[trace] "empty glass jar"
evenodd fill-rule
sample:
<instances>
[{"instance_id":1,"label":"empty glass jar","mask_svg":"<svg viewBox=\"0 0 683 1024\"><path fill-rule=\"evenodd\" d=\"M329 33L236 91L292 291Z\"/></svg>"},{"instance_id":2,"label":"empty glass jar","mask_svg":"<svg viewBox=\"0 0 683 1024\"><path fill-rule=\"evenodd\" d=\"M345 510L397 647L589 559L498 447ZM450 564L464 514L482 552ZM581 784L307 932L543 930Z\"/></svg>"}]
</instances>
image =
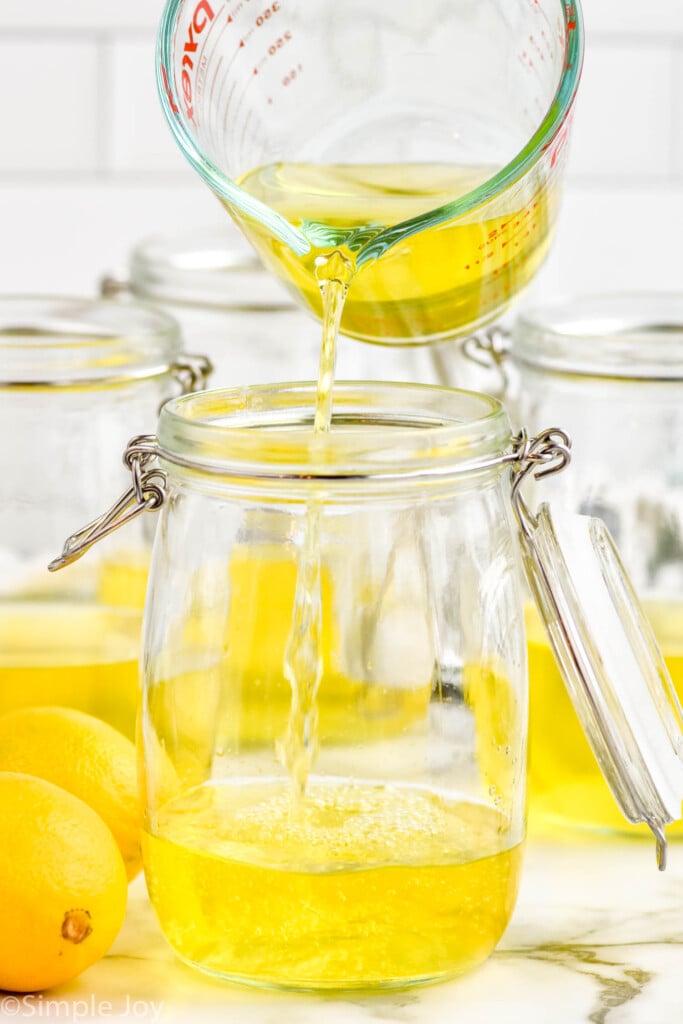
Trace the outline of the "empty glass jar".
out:
<instances>
[{"instance_id":1,"label":"empty glass jar","mask_svg":"<svg viewBox=\"0 0 683 1024\"><path fill-rule=\"evenodd\" d=\"M558 420L573 437L574 470L548 482L548 495L567 509L602 517L614 536L632 580L645 607L679 696L683 696L683 298L673 295L610 295L578 299L526 312L517 321L508 356L516 379L516 416L531 429ZM528 610L531 709L530 808L539 819L620 830L625 827L592 755L570 703L545 636L533 609Z\"/></svg>"},{"instance_id":2,"label":"empty glass jar","mask_svg":"<svg viewBox=\"0 0 683 1024\"><path fill-rule=\"evenodd\" d=\"M59 577L50 576L46 566L74 524L92 520L110 500L112 489L127 479L119 451L134 422L153 430L162 401L179 393L193 370L182 363L178 330L171 318L143 306L79 299L31 297L0 298L0 692L0 712L31 704L66 704L96 714L132 735L136 704L139 634L148 563L148 545L141 526L107 541L92 560Z\"/></svg>"}]
</instances>

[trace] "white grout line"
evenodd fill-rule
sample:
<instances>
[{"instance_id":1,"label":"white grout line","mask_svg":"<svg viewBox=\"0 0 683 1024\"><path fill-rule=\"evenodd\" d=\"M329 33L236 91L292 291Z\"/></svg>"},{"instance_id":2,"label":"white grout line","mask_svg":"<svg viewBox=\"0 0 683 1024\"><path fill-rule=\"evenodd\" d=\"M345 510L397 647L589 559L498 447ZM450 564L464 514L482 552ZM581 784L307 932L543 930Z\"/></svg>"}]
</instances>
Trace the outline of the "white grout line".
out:
<instances>
[{"instance_id":1,"label":"white grout line","mask_svg":"<svg viewBox=\"0 0 683 1024\"><path fill-rule=\"evenodd\" d=\"M99 33L96 40L97 44L96 101L97 119L96 134L96 179L102 177L111 166L112 146L112 134L110 129L111 117L111 97L110 93L111 71L111 62L110 41L108 33Z\"/></svg>"},{"instance_id":2,"label":"white grout line","mask_svg":"<svg viewBox=\"0 0 683 1024\"><path fill-rule=\"evenodd\" d=\"M616 48L661 49L670 48L683 42L683 31L676 31L669 33L658 32L649 34L644 31L634 32L587 32L587 38L591 45L608 48Z\"/></svg>"},{"instance_id":3,"label":"white grout line","mask_svg":"<svg viewBox=\"0 0 683 1024\"><path fill-rule=\"evenodd\" d=\"M102 38L120 38L126 41L147 41L156 36L157 26L150 26L150 28L109 26L101 27L63 27L27 29L23 28L5 28L0 23L0 42L6 41L10 42L20 40L42 42L96 41Z\"/></svg>"},{"instance_id":4,"label":"white grout line","mask_svg":"<svg viewBox=\"0 0 683 1024\"><path fill-rule=\"evenodd\" d=\"M0 188L6 189L32 187L55 188L96 187L100 186L144 188L156 187L163 188L192 188L195 181L198 187L208 191L207 186L203 185L198 176L192 176L182 172L160 172L155 170L143 171L114 171L107 169L93 173L52 170L48 171L31 169L23 171L0 172Z\"/></svg>"},{"instance_id":5,"label":"white grout line","mask_svg":"<svg viewBox=\"0 0 683 1024\"><path fill-rule=\"evenodd\" d=\"M674 48L671 71L671 120L669 146L670 164L673 176L680 179L683 175L683 97L679 94L683 86L683 41Z\"/></svg>"}]
</instances>

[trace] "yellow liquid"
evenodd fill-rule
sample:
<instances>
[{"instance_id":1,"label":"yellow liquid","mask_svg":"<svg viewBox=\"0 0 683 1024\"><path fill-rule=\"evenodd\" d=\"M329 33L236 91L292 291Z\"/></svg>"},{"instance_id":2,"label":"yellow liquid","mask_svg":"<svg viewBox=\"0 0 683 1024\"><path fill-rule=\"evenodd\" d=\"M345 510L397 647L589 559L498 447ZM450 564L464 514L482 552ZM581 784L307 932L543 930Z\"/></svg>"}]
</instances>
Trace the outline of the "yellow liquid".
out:
<instances>
[{"instance_id":1,"label":"yellow liquid","mask_svg":"<svg viewBox=\"0 0 683 1024\"><path fill-rule=\"evenodd\" d=\"M318 569L319 606L313 635L306 629L294 636L302 646L303 662L292 659L293 610L299 586L311 590L311 581L301 581L303 559L276 544L256 543L234 547L229 566L231 600L225 620L190 619L186 625L182 658L193 666L156 681L147 694L150 717L181 780L187 786L203 781L217 746L234 756L264 748L278 749L292 779L295 790L301 790L319 745L378 741L399 735L426 719L431 690L431 678L416 680L414 687L393 686L391 679L361 680L350 675L340 659L340 628L335 616L335 595L331 570L325 564ZM226 654L207 666L202 666L202 652L219 646ZM312 658L312 669L306 670L306 657Z\"/></svg>"},{"instance_id":2,"label":"yellow liquid","mask_svg":"<svg viewBox=\"0 0 683 1024\"><path fill-rule=\"evenodd\" d=\"M463 219L417 232L363 264L352 281L341 322L342 333L363 339L385 342L415 339L438 339L465 332L495 318L535 274L548 251L556 201L553 192L543 187L531 195L510 197L501 214L482 220L475 211ZM462 196L491 177L496 168L427 164L397 165L335 165L278 164L254 169L239 180L241 187L285 217L310 239L312 250L301 258L258 223L235 211L230 211L269 267L322 319L322 304L315 271L317 258L337 249L353 263L363 247L385 229L432 211Z\"/></svg>"},{"instance_id":3,"label":"yellow liquid","mask_svg":"<svg viewBox=\"0 0 683 1024\"><path fill-rule=\"evenodd\" d=\"M97 588L97 599L99 604L105 607L143 610L145 602L149 568L149 551L141 550L139 551L127 551L123 554L119 553L116 558L104 559L99 568Z\"/></svg>"},{"instance_id":4,"label":"yellow liquid","mask_svg":"<svg viewBox=\"0 0 683 1024\"><path fill-rule=\"evenodd\" d=\"M143 843L149 894L164 932L174 949L188 962L229 979L279 987L322 989L388 987L435 980L472 969L490 955L508 923L516 898L521 866L521 836L511 841L509 819L488 805L454 800L422 788L317 778L312 774L319 744L331 728L329 710L340 713L344 739L362 742L364 722L357 703L364 687L326 669L333 665L329 618L331 601L321 561L321 505L313 493L306 511L303 542L289 596L268 562L268 616L281 600L289 613L282 657L272 631L257 632L274 666L275 692L263 690L264 673L253 669L254 631L236 630L226 644L228 673L234 673L243 637L246 690L218 670L210 682L215 704L191 714L197 691L191 673L158 683L148 694L150 715L175 770L174 788L199 784L152 811ZM323 335L311 447L313 465L331 425L336 339L354 288L364 271L354 277L353 246L325 246L306 270L323 312ZM283 679L288 689L286 728L276 727L277 749L289 777L286 781L204 782L219 758L231 758L244 744L244 732L235 732L246 706L261 738L266 723L277 721ZM496 730L495 675L483 670L471 672L468 686L477 724L477 744L490 793L510 783L506 737ZM401 694L398 717L425 717L431 688L423 684ZM234 556L231 605L247 615L261 603L236 601ZM254 562L250 555L244 585L255 585ZM388 703L385 687L378 706L383 717ZM512 719L516 703L511 700L502 720ZM187 716L174 702L185 693ZM194 742L186 730L196 724Z\"/></svg>"},{"instance_id":5,"label":"yellow liquid","mask_svg":"<svg viewBox=\"0 0 683 1024\"><path fill-rule=\"evenodd\" d=\"M530 698L530 735L529 806L531 824L542 828L544 823L581 827L652 836L646 825L632 826L621 814L598 766L564 685L543 628L534 609L528 608L527 616ZM683 699L683 606L652 605L645 607L661 648L679 699ZM683 836L683 822L677 822L666 828L669 834Z\"/></svg>"},{"instance_id":6,"label":"yellow liquid","mask_svg":"<svg viewBox=\"0 0 683 1024\"><path fill-rule=\"evenodd\" d=\"M0 605L0 714L23 707L47 705L72 707L103 719L134 739L138 686L138 655L141 621L139 613L75 603L43 604L27 602Z\"/></svg>"},{"instance_id":7,"label":"yellow liquid","mask_svg":"<svg viewBox=\"0 0 683 1024\"><path fill-rule=\"evenodd\" d=\"M166 804L143 839L147 881L151 899L167 939L184 960L232 980L282 987L345 989L399 985L435 980L474 968L490 954L506 927L515 902L521 866L521 845L511 845L507 820L491 808L475 803L450 801L430 790L338 780L318 781L313 776L298 814L291 816L291 794L286 784L260 781L202 787Z\"/></svg>"},{"instance_id":8,"label":"yellow liquid","mask_svg":"<svg viewBox=\"0 0 683 1024\"><path fill-rule=\"evenodd\" d=\"M94 600L55 600L51 601L19 600L0 602L0 713L24 707L47 705L72 707L101 718L134 739L138 696L138 660L142 613L149 565L148 552L129 550L102 562L97 571Z\"/></svg>"},{"instance_id":9,"label":"yellow liquid","mask_svg":"<svg viewBox=\"0 0 683 1024\"><path fill-rule=\"evenodd\" d=\"M321 557L320 548L321 509L315 494L307 507L304 528L304 541L297 575L290 632L284 654L284 672L291 689L291 707L286 735L280 744L280 757L290 776L293 798L297 802L304 794L308 777L316 758L318 746L318 711L317 696L323 673ZM316 271L323 312L323 331L317 388L311 456L315 462L317 448L330 430L332 418L332 404L337 338L353 265L340 253L335 251L320 259Z\"/></svg>"}]
</instances>

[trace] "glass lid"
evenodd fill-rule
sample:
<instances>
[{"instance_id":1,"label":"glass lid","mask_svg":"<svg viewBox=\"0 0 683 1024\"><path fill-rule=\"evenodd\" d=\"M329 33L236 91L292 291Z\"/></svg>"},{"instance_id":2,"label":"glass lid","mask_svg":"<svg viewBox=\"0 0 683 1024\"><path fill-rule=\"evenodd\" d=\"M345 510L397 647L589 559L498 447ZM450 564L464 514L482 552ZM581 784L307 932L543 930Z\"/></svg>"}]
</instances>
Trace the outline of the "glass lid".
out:
<instances>
[{"instance_id":1,"label":"glass lid","mask_svg":"<svg viewBox=\"0 0 683 1024\"><path fill-rule=\"evenodd\" d=\"M683 293L624 293L577 297L526 311L518 317L513 332L510 353L514 360L547 372L638 381L644 380L683 381Z\"/></svg>"},{"instance_id":2,"label":"glass lid","mask_svg":"<svg viewBox=\"0 0 683 1024\"><path fill-rule=\"evenodd\" d=\"M117 386L135 380L158 376L172 371L181 355L182 347L179 327L175 320L161 311L141 303L94 299L26 294L0 297L0 387L29 388L84 388L90 386Z\"/></svg>"},{"instance_id":3,"label":"glass lid","mask_svg":"<svg viewBox=\"0 0 683 1024\"><path fill-rule=\"evenodd\" d=\"M659 870L667 864L665 826L680 818L683 793L683 712L652 630L605 524L597 518L567 513L543 503L535 516L529 512L518 487L534 466L521 464L513 479L513 504L521 529L521 544L526 574L565 683L588 740L608 784L625 818L632 823L646 822L656 838ZM539 471L552 472L560 466Z\"/></svg>"},{"instance_id":4,"label":"glass lid","mask_svg":"<svg viewBox=\"0 0 683 1024\"><path fill-rule=\"evenodd\" d=\"M267 273L255 251L236 227L227 221L219 228L198 229L146 239L135 247L130 258L130 280L133 293L148 300L218 309L235 309L257 311L280 311L295 308L295 303L275 277Z\"/></svg>"}]
</instances>

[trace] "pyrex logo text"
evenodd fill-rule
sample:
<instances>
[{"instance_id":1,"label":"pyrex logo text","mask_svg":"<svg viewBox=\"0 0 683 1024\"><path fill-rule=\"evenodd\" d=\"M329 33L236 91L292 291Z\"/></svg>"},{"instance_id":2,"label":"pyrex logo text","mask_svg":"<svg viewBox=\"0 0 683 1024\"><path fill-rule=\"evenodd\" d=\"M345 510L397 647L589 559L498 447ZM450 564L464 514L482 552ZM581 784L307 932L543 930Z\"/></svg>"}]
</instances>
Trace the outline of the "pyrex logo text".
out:
<instances>
[{"instance_id":1,"label":"pyrex logo text","mask_svg":"<svg viewBox=\"0 0 683 1024\"><path fill-rule=\"evenodd\" d=\"M199 37L214 18L215 14L208 0L200 0L195 9L189 26L187 38L184 45L182 65L181 83L186 115L189 121L194 122L193 93L193 79L191 73L195 68L196 54L198 47L197 37Z\"/></svg>"}]
</instances>

